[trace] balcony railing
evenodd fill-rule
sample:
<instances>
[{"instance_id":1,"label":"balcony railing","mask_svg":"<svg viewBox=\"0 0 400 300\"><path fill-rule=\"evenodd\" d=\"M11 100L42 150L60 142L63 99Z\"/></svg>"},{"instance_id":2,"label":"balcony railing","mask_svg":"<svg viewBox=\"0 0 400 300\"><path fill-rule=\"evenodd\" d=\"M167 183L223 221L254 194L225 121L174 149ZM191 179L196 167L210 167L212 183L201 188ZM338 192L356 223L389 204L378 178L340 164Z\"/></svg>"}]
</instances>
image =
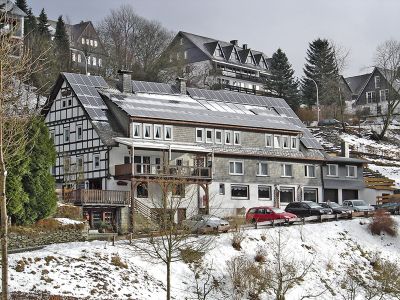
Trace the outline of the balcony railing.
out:
<instances>
[{"instance_id":1,"label":"balcony railing","mask_svg":"<svg viewBox=\"0 0 400 300\"><path fill-rule=\"evenodd\" d=\"M265 91L253 89L230 85L223 84L222 86L221 84L221 89L222 89L244 93L257 95L266 96L268 95Z\"/></svg>"},{"instance_id":2,"label":"balcony railing","mask_svg":"<svg viewBox=\"0 0 400 300\"><path fill-rule=\"evenodd\" d=\"M130 191L99 190L90 190L81 189L77 190L73 190L69 191L63 193L64 202L67 203L81 205L116 205L121 206L130 204Z\"/></svg>"},{"instance_id":3,"label":"balcony railing","mask_svg":"<svg viewBox=\"0 0 400 300\"><path fill-rule=\"evenodd\" d=\"M207 167L182 166L172 165L148 164L144 164L134 163L134 176L145 177L153 176L156 177L182 178L205 179L211 179L211 168ZM121 165L115 165L115 176L120 177L132 176L132 164L125 164Z\"/></svg>"}]
</instances>

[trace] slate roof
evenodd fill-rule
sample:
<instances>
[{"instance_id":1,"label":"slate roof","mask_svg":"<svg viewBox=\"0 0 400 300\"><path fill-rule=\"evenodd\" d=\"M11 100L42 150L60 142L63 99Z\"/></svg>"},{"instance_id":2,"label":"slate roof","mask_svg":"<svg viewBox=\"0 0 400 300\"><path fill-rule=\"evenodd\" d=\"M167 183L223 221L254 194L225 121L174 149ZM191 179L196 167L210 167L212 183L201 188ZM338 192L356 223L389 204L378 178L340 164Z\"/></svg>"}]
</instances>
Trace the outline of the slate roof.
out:
<instances>
[{"instance_id":1,"label":"slate roof","mask_svg":"<svg viewBox=\"0 0 400 300\"><path fill-rule=\"evenodd\" d=\"M4 5L4 6L1 10L1 11L5 11L7 13L18 16L22 16L22 17L26 16L25 12L21 10L18 6L11 1L9 0L0 0L0 6Z\"/></svg>"},{"instance_id":2,"label":"slate roof","mask_svg":"<svg viewBox=\"0 0 400 300\"><path fill-rule=\"evenodd\" d=\"M345 80L348 85L350 89L353 94L358 95L361 91L361 90L370 77L372 73L368 73L360 75L345 78Z\"/></svg>"},{"instance_id":3,"label":"slate roof","mask_svg":"<svg viewBox=\"0 0 400 300\"><path fill-rule=\"evenodd\" d=\"M348 163L359 164L363 164L367 163L367 161L363 159L347 157L337 156L331 156L327 155L326 158L327 162L330 163L344 163L342 164Z\"/></svg>"},{"instance_id":4,"label":"slate roof","mask_svg":"<svg viewBox=\"0 0 400 300\"><path fill-rule=\"evenodd\" d=\"M190 41L210 59L223 62L228 62L235 65L242 67L251 68L257 69L261 71L268 72L268 70L262 64L258 65L244 63L250 50L252 52L253 56L258 55L260 56L259 64L261 60L261 56L265 57L268 65L269 59L263 52L255 50L249 48L245 50L243 47L237 46L225 41L218 40L211 38L198 35L186 32L181 31L177 34L186 38ZM229 56L221 57L217 57L213 56L216 47L218 43L223 50L224 54L231 54L234 46L243 62L240 62L229 60Z\"/></svg>"}]
</instances>

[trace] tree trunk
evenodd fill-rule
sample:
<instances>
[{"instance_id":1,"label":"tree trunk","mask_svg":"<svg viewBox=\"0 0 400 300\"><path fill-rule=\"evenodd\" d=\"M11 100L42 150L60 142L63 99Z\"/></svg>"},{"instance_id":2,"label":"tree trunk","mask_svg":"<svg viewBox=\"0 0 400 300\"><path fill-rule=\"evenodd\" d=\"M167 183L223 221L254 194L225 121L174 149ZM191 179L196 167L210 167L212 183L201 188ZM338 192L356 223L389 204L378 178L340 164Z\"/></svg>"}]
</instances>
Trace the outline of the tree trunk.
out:
<instances>
[{"instance_id":1,"label":"tree trunk","mask_svg":"<svg viewBox=\"0 0 400 300\"><path fill-rule=\"evenodd\" d=\"M387 116L389 117L384 121L384 125L382 130L378 137L379 140L382 140L384 137L389 126L390 121L391 117Z\"/></svg>"},{"instance_id":2,"label":"tree trunk","mask_svg":"<svg viewBox=\"0 0 400 300\"><path fill-rule=\"evenodd\" d=\"M167 260L167 291L166 299L169 300L171 299L171 262L169 258Z\"/></svg>"}]
</instances>

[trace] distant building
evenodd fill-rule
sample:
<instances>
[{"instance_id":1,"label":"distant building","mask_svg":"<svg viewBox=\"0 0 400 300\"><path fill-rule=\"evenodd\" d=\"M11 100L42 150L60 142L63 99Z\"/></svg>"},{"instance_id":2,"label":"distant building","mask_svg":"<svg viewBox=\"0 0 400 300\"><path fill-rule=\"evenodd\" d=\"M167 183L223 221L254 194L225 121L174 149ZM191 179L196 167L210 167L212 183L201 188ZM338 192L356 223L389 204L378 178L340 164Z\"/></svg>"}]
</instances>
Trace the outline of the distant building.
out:
<instances>
[{"instance_id":1,"label":"distant building","mask_svg":"<svg viewBox=\"0 0 400 300\"><path fill-rule=\"evenodd\" d=\"M269 58L263 52L251 49L247 44L239 45L238 40L234 40L227 42L180 31L173 40L167 50L170 62L175 64L178 61L182 61L187 73L195 73L190 76L197 87L205 87L205 86L256 94L264 94L264 85L267 78L270 74Z\"/></svg>"},{"instance_id":2,"label":"distant building","mask_svg":"<svg viewBox=\"0 0 400 300\"><path fill-rule=\"evenodd\" d=\"M71 58L72 69L84 73L85 71L86 65L85 58L87 61L88 72L93 75L100 75L104 74L104 66L105 50L101 42L98 34L91 21L82 22L71 25L66 23L66 28L70 38ZM54 36L57 21L49 21L49 29L52 36Z\"/></svg>"},{"instance_id":3,"label":"distant building","mask_svg":"<svg viewBox=\"0 0 400 300\"><path fill-rule=\"evenodd\" d=\"M15 52L15 56L19 56L21 54L22 46L22 42L24 35L24 18L26 15L19 7L12 2L8 0L0 0L0 13L1 17L0 22L0 35L10 34L15 41L16 45Z\"/></svg>"}]
</instances>

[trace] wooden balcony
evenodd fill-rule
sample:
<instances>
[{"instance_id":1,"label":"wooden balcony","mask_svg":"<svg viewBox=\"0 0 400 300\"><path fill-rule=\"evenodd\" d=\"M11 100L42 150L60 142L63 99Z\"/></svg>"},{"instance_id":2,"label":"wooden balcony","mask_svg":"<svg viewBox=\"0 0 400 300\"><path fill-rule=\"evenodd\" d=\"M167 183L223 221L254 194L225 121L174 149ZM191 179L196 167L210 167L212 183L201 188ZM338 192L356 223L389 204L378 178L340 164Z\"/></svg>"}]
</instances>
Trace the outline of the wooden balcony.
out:
<instances>
[{"instance_id":1,"label":"wooden balcony","mask_svg":"<svg viewBox=\"0 0 400 300\"><path fill-rule=\"evenodd\" d=\"M134 166L134 172L133 177L153 177L177 179L196 180L211 180L211 168L207 167L182 166L172 165L141 164L140 164L136 163ZM123 178L128 179L132 177L132 164L125 164L121 165L115 165L115 177L122 179Z\"/></svg>"},{"instance_id":2,"label":"wooden balcony","mask_svg":"<svg viewBox=\"0 0 400 300\"><path fill-rule=\"evenodd\" d=\"M66 203L78 205L102 205L121 206L130 205L130 191L97 190L89 190L81 189L79 190L74 190L68 191L63 193L64 202Z\"/></svg>"}]
</instances>

